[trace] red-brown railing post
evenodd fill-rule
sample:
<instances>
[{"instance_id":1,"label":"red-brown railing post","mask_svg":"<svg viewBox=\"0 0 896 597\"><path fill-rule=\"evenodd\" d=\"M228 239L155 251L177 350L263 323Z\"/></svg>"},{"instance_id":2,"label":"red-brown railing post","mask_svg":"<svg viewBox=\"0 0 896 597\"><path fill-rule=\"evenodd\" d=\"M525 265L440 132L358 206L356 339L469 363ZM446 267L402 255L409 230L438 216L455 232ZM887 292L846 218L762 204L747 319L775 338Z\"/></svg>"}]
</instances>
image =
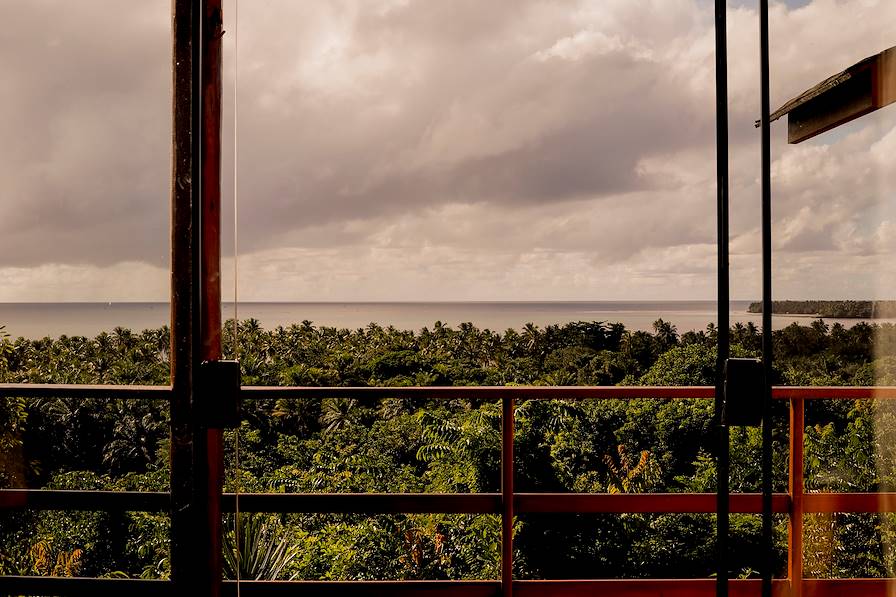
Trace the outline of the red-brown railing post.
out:
<instances>
[{"instance_id":1,"label":"red-brown railing post","mask_svg":"<svg viewBox=\"0 0 896 597\"><path fill-rule=\"evenodd\" d=\"M200 318L199 360L204 361L219 361L222 355L221 334L222 327L221 302L221 182L222 77L223 67L223 19L222 0L202 0L201 43L201 145L200 256ZM203 594L215 597L221 594L222 566L222 535L221 498L224 472L223 433L221 429L204 429L199 454L205 456L205 463L198 459L197 466L204 470L196 476L205 483L196 494L204 497L206 519L203 531L206 553L205 590ZM208 392L208 388L197 388L201 392Z\"/></svg>"},{"instance_id":2,"label":"red-brown railing post","mask_svg":"<svg viewBox=\"0 0 896 597\"><path fill-rule=\"evenodd\" d=\"M502 504L502 545L501 568L501 584L503 597L511 597L513 589L513 556L514 488L513 484L514 476L514 399L510 397L503 397L502 402L502 453L501 464L502 480L501 484Z\"/></svg>"},{"instance_id":3,"label":"red-brown railing post","mask_svg":"<svg viewBox=\"0 0 896 597\"><path fill-rule=\"evenodd\" d=\"M804 440L804 402L802 398L791 398L790 403L790 461L789 490L791 498L789 528L789 559L788 566L792 597L802 597L803 582L803 506L804 484L804 460L803 456Z\"/></svg>"},{"instance_id":4,"label":"red-brown railing post","mask_svg":"<svg viewBox=\"0 0 896 597\"><path fill-rule=\"evenodd\" d=\"M200 262L200 299L202 307L200 321L200 359L204 361L220 360L222 353L221 337L222 331L221 296L221 161L223 42L223 23L222 0L203 0L201 51L202 100L201 125L201 182L200 221L201 241L199 258Z\"/></svg>"},{"instance_id":5,"label":"red-brown railing post","mask_svg":"<svg viewBox=\"0 0 896 597\"><path fill-rule=\"evenodd\" d=\"M171 277L171 577L176 595L205 595L216 597L221 592L221 501L223 470L222 432L199 426L195 409L200 362L221 359L220 264L220 161L222 74L222 0L175 0L172 4L173 46L173 93Z\"/></svg>"},{"instance_id":6,"label":"red-brown railing post","mask_svg":"<svg viewBox=\"0 0 896 597\"><path fill-rule=\"evenodd\" d=\"M198 6L191 0L175 0L172 4L172 96L173 100L172 129L171 242L171 342L170 371L172 390L170 409L170 489L171 499L170 542L170 572L174 595L198 594L200 587L201 543L195 521L199 514L194 496L195 477L194 454L196 437L193 429L191 408L195 365L194 337L199 315L195 281L197 265L196 261L195 208L199 185L194 182L198 179L197 123L196 114L199 104L198 80L199 71L197 42L199 26Z\"/></svg>"}]
</instances>

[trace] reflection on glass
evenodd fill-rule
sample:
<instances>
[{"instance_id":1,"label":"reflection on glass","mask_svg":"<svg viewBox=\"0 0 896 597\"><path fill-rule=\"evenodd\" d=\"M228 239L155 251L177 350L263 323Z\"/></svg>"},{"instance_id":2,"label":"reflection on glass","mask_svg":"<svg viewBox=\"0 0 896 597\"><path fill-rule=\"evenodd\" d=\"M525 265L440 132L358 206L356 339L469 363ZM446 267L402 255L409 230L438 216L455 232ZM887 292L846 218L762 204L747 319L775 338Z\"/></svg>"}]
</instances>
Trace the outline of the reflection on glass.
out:
<instances>
[{"instance_id":1,"label":"reflection on glass","mask_svg":"<svg viewBox=\"0 0 896 597\"><path fill-rule=\"evenodd\" d=\"M779 337L781 380L792 385L890 386L894 381L890 371L896 330L891 319L894 291L892 272L893 250L890 229L893 217L892 143L896 112L886 107L853 119L849 118L869 111L858 104L875 101L869 62L859 63L891 47L894 41L883 21L893 18L893 6L882 3L836 7L810 3L804 10L777 21L778 35L773 37L773 90L780 104L792 97L807 103L794 109L777 127L774 172L776 235L776 295L781 298L838 300L802 311L869 319L853 326L826 318L812 323L808 334L788 329ZM806 490L811 493L838 493L885 492L893 490L893 408L891 400L832 400L807 403L805 438ZM804 516L805 575L810 578L893 577L891 516L871 513L815 513ZM858 25L854 32L833 32L822 41L812 33L840 9L850 11L849 20ZM870 504L884 505L887 498L871 496ZM787 307L793 309L809 307L805 300ZM830 129L803 141L818 128ZM789 127L792 144L785 144ZM817 85L840 72L825 85Z\"/></svg>"}]
</instances>

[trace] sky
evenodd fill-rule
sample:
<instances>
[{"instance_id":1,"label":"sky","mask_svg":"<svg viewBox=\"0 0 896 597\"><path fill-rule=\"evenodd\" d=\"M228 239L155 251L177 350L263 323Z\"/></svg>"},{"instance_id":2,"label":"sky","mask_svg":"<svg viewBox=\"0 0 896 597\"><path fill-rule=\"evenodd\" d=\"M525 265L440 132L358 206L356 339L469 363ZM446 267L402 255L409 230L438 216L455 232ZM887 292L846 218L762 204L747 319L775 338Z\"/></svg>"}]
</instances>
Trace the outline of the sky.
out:
<instances>
[{"instance_id":1,"label":"sky","mask_svg":"<svg viewBox=\"0 0 896 597\"><path fill-rule=\"evenodd\" d=\"M225 7L226 70L224 296L233 296L235 228L240 301L587 300L714 299L716 282L714 45L712 3L707 0L302 0L228 0ZM169 262L170 0L122 3L117 0L0 0L4 26L0 31L0 135L0 302L166 300ZM773 124L774 292L776 298L896 298L896 105L805 143L787 146L785 121ZM896 43L896 4L890 0L798 0L771 4L772 108L833 73ZM758 33L756 1L729 3L729 41L732 297L751 299L760 297L760 215Z\"/></svg>"}]
</instances>

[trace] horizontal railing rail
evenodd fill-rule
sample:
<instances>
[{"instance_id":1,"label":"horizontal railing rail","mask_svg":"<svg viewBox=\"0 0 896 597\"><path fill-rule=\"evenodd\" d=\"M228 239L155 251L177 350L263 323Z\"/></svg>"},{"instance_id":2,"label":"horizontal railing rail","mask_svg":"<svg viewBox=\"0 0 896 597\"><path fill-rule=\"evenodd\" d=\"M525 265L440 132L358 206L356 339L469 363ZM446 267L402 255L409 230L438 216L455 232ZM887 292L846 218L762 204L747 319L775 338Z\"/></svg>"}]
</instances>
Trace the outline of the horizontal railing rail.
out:
<instances>
[{"instance_id":1,"label":"horizontal railing rail","mask_svg":"<svg viewBox=\"0 0 896 597\"><path fill-rule=\"evenodd\" d=\"M527 386L373 387L277 387L255 386L241 388L242 400L354 398L364 400L391 398L437 400L441 399L492 400L503 402L502 492L474 494L347 493L343 494L257 493L238 495L240 512L318 513L374 515L383 514L443 513L500 515L502 519L502 579L489 581L380 581L374 582L254 581L241 583L241 595L283 595L299 591L304 595L380 595L449 596L506 595L550 597L605 593L622 596L665 595L709 596L715 593L714 579L622 579L535 581L512 579L512 523L515 516L526 514L716 513L716 494L672 493L624 494L516 493L512 486L514 405L516 400L560 400L713 399L714 387ZM894 579L802 579L802 520L804 513L865 513L896 512L896 493L805 493L803 477L804 405L807 400L896 399L896 387L809 387L773 387L773 399L790 401L790 468L788 492L773 495L773 512L789 515L788 579L775 580L774 594L798 597L805 595L887 595L896 590ZM24 509L170 512L171 496L166 492L0 489L0 510ZM29 594L159 595L171 590L167 581L0 576L0 593ZM0 384L0 398L38 398L171 400L173 390L168 386ZM731 513L761 513L761 494L735 494L730 497ZM759 580L731 580L731 595L754 595L759 593ZM224 512L235 512L237 496L224 493L222 507ZM235 583L225 582L224 595L236 594Z\"/></svg>"},{"instance_id":2,"label":"horizontal railing rail","mask_svg":"<svg viewBox=\"0 0 896 597\"><path fill-rule=\"evenodd\" d=\"M241 397L246 400L329 398L380 399L389 398L412 399L436 399L497 400L508 398L519 400L542 399L588 400L601 399L713 399L715 388L707 386L530 386L426 386L404 387L295 387L273 386L244 386L241 390Z\"/></svg>"},{"instance_id":3,"label":"horizontal railing rail","mask_svg":"<svg viewBox=\"0 0 896 597\"><path fill-rule=\"evenodd\" d=\"M501 514L502 495L493 493L468 494L404 493L248 493L239 495L240 512L273 513L388 514ZM515 493L514 509L517 514L552 513L697 513L714 514L716 493L635 493L631 494L571 493ZM164 512L170 510L170 493L164 492L24 489L0 489L0 510L24 509L69 511L119 511ZM896 513L896 493L825 493L804 493L803 513ZM730 512L761 514L761 493L732 493L730 499ZM778 493L773 495L773 513L789 513L791 506L790 494ZM223 512L234 512L236 508L236 494L224 493L222 503Z\"/></svg>"},{"instance_id":4,"label":"horizontal railing rail","mask_svg":"<svg viewBox=\"0 0 896 597\"><path fill-rule=\"evenodd\" d=\"M63 510L79 511L128 511L161 512L171 510L170 494L165 492L75 490L19 489L2 489L0 493L0 510L7 509Z\"/></svg>"},{"instance_id":5,"label":"horizontal railing rail","mask_svg":"<svg viewBox=\"0 0 896 597\"><path fill-rule=\"evenodd\" d=\"M496 597L503 595L500 581L240 581L238 595L248 597L275 597L299 595L310 597ZM573 580L513 580L513 592L518 597L578 597L594 595L611 595L615 597L715 597L715 579L577 579ZM3 576L0 588L5 594L24 595L120 596L124 594L134 597L171 595L172 583L162 580ZM896 582L892 579L805 579L802 584L804 594L814 597L888 597L896 591ZM757 597L760 593L760 581L756 579L729 580L729 596L734 597ZM778 597L793 597L792 585L785 579L775 579L773 583L773 596ZM233 597L238 594L236 581L224 581L222 596Z\"/></svg>"},{"instance_id":6,"label":"horizontal railing rail","mask_svg":"<svg viewBox=\"0 0 896 597\"><path fill-rule=\"evenodd\" d=\"M241 400L352 398L376 400L386 398L496 400L509 397L519 400L539 399L586 400L677 399L714 399L715 389L711 386L439 386L385 387L243 386L241 390ZM170 400L173 392L171 386L5 383L0 385L0 398L61 398L84 399ZM848 400L863 399L896 400L896 386L774 386L771 397L777 400Z\"/></svg>"},{"instance_id":7,"label":"horizontal railing rail","mask_svg":"<svg viewBox=\"0 0 896 597\"><path fill-rule=\"evenodd\" d=\"M170 400L172 395L172 388L168 386L134 385L95 385L73 384L51 384L8 383L0 385L0 398L59 398L82 399L112 399L135 400Z\"/></svg>"},{"instance_id":8,"label":"horizontal railing rail","mask_svg":"<svg viewBox=\"0 0 896 597\"><path fill-rule=\"evenodd\" d=\"M7 595L85 595L101 597L119 597L124 594L130 597L155 597L170 594L172 585L169 581L161 580L127 579L115 579L76 577L6 576L0 578L0 594Z\"/></svg>"}]
</instances>

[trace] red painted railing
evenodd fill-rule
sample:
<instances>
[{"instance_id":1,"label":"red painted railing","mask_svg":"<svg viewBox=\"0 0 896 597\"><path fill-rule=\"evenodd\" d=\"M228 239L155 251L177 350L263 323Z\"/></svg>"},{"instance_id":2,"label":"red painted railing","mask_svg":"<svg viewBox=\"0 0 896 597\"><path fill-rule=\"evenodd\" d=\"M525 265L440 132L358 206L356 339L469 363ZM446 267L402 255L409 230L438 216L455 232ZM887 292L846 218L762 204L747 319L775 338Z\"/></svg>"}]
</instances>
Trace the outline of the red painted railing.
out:
<instances>
[{"instance_id":1,"label":"red painted railing","mask_svg":"<svg viewBox=\"0 0 896 597\"><path fill-rule=\"evenodd\" d=\"M242 391L243 400L342 397L364 400L388 397L431 399L493 399L502 401L502 485L500 494L240 494L241 512L410 513L500 513L503 525L501 578L493 581L269 582L242 582L240 595L402 595L555 597L603 594L630 597L653 595L698 597L715 595L714 579L614 579L547 581L513 580L513 550L512 524L514 516L531 513L715 513L715 494L569 494L515 493L513 483L513 422L515 401L534 399L713 399L713 387L442 387L374 388L245 387ZM773 511L789 515L788 578L774 581L774 593L785 597L896 595L896 582L892 579L803 579L803 515L809 513L856 512L896 512L896 493L804 493L803 449L805 400L896 399L896 387L778 387L773 389L773 399L790 401L790 469L788 493L774 495ZM0 508L147 510L165 511L170 506L168 493L23 490L1 490ZM127 591L136 594L161 594L169 584L158 581L0 577L0 593L109 594ZM87 387L27 385L0 385L0 398L50 396L169 399L170 388ZM730 512L760 513L760 494L733 494ZM760 595L759 580L731 580L731 596ZM227 494L222 505L226 511L234 511L235 496ZM225 594L235 594L235 583L226 582Z\"/></svg>"}]
</instances>

